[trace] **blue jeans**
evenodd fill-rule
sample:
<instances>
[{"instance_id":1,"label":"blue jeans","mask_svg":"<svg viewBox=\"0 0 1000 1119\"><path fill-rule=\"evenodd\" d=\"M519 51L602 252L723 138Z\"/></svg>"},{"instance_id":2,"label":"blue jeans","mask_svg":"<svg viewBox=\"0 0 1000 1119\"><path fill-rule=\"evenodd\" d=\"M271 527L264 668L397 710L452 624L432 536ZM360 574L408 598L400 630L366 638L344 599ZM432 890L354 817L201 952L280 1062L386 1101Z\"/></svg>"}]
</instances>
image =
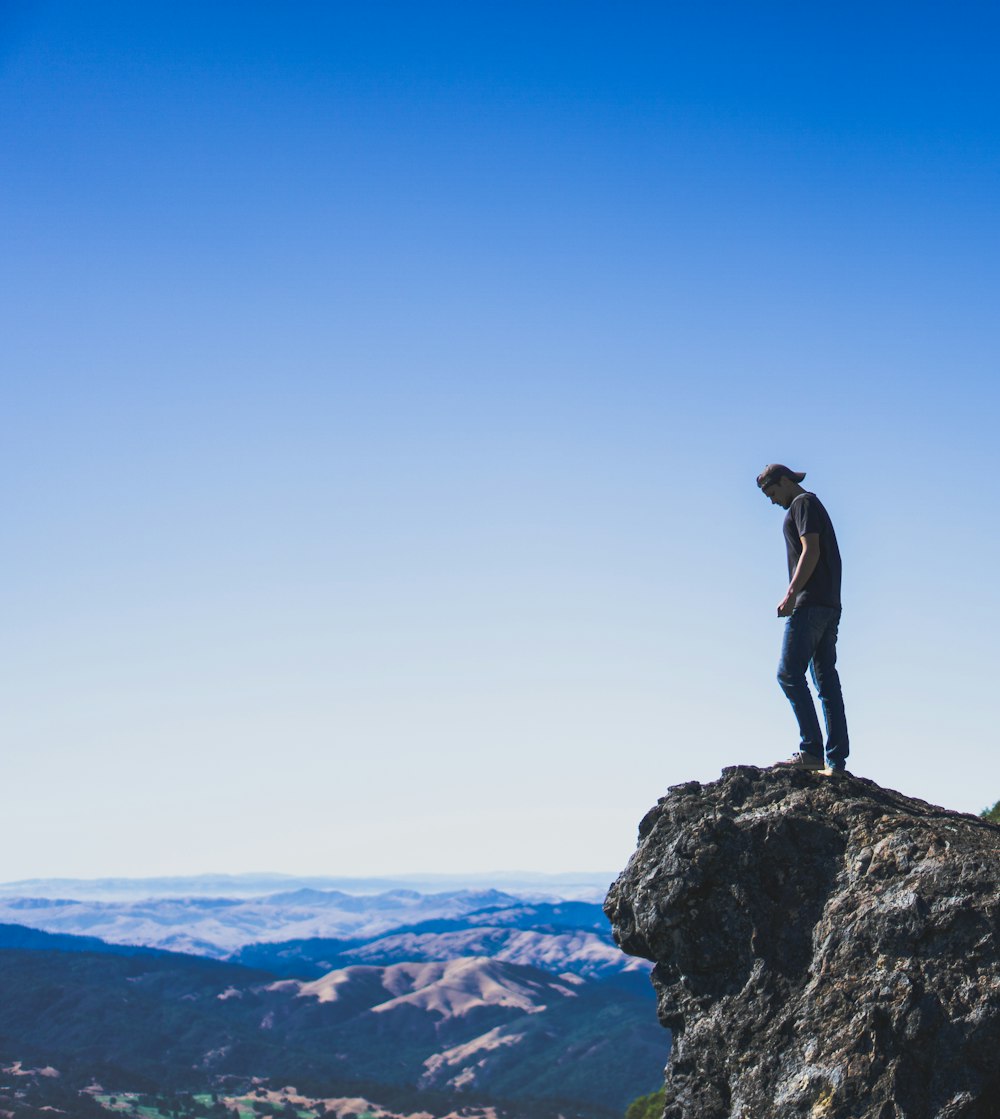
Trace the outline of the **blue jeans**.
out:
<instances>
[{"instance_id":1,"label":"blue jeans","mask_svg":"<svg viewBox=\"0 0 1000 1119\"><path fill-rule=\"evenodd\" d=\"M822 704L826 726L826 761L833 768L843 768L849 753L849 740L840 679L836 667L836 647L841 609L822 606L801 606L787 619L778 671L778 682L789 700L799 726L801 741L800 750L821 759L824 753L823 740L812 696L806 681L806 671L810 668L814 684Z\"/></svg>"}]
</instances>

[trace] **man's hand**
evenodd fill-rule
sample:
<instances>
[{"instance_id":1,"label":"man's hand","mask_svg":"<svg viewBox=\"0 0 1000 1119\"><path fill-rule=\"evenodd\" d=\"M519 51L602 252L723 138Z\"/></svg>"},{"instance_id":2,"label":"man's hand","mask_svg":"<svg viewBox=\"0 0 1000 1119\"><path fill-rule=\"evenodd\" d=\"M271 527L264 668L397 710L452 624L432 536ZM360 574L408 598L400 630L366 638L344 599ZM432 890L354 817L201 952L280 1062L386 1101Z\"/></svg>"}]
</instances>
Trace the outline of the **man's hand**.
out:
<instances>
[{"instance_id":1,"label":"man's hand","mask_svg":"<svg viewBox=\"0 0 1000 1119\"><path fill-rule=\"evenodd\" d=\"M777 606L777 617L788 617L794 612L795 596L790 590Z\"/></svg>"}]
</instances>

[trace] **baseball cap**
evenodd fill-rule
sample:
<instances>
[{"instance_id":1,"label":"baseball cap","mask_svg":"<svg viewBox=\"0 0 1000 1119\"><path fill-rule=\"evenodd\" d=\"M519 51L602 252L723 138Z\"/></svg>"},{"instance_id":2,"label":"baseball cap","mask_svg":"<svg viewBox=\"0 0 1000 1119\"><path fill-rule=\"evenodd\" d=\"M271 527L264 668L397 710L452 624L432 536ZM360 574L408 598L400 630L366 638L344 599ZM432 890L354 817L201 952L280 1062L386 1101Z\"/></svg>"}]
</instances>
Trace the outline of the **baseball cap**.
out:
<instances>
[{"instance_id":1,"label":"baseball cap","mask_svg":"<svg viewBox=\"0 0 1000 1119\"><path fill-rule=\"evenodd\" d=\"M800 484L806 477L805 472L796 472L784 465L773 463L766 466L757 477L757 485L761 489L778 481L783 477L789 477L795 484Z\"/></svg>"}]
</instances>

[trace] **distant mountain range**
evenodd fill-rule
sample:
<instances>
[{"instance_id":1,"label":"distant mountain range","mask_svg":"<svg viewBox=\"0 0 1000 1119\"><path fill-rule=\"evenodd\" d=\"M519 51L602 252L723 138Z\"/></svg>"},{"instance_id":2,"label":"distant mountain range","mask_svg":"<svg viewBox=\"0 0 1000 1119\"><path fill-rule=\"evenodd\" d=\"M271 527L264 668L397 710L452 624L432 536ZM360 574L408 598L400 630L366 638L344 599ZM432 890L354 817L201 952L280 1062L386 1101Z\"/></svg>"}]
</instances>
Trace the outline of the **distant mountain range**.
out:
<instances>
[{"instance_id":1,"label":"distant mountain range","mask_svg":"<svg viewBox=\"0 0 1000 1119\"><path fill-rule=\"evenodd\" d=\"M409 890L395 890L371 896L354 896L342 892L303 888L250 898L171 897L113 901L32 897L0 898L0 922L17 923L47 931L96 936L109 942L137 944L222 958L249 942L310 937L369 938L398 927L430 919L451 919L487 908L516 907L523 904L520 898L496 890L456 891L425 895Z\"/></svg>"},{"instance_id":2,"label":"distant mountain range","mask_svg":"<svg viewBox=\"0 0 1000 1119\"><path fill-rule=\"evenodd\" d=\"M642 963L623 955L613 943L606 918L597 904L577 901L531 903L497 890L449 892L429 895L400 890L365 897L305 888L254 898L161 898L117 902L40 898L0 898L0 920L51 932L97 937L108 943L137 945L225 959L309 979L334 968L360 964L384 965L412 961L446 960L464 956L484 956L556 972L566 971L593 978L643 969Z\"/></svg>"},{"instance_id":3,"label":"distant mountain range","mask_svg":"<svg viewBox=\"0 0 1000 1119\"><path fill-rule=\"evenodd\" d=\"M441 961L470 956L487 957L557 973L570 973L588 978L604 978L629 973L640 976L644 986L648 969L643 962L624 955L611 940L606 919L598 905L580 902L529 905L491 906L460 918L431 920L370 937L350 939L313 938L247 945L227 956L230 960L278 973L310 978L329 970L358 964L389 965L402 962Z\"/></svg>"},{"instance_id":4,"label":"distant mountain range","mask_svg":"<svg viewBox=\"0 0 1000 1119\"><path fill-rule=\"evenodd\" d=\"M22 918L0 926L0 1068L48 1068L59 1072L61 1088L98 1081L108 1092L238 1092L293 1085L317 1100L358 1096L370 1101L409 1091L414 1111L444 1116L450 1106L495 1106L511 1114L609 1119L637 1095L657 1087L670 1040L658 1023L644 963L624 956L611 942L606 920L596 904L576 901L529 901L497 890L453 891L429 895L397 890L366 897L301 888L251 899L166 898L119 902L18 898L0 900L0 916ZM287 936L305 929L337 930L340 936ZM35 1077L36 1091L53 1090L49 1079Z\"/></svg>"}]
</instances>

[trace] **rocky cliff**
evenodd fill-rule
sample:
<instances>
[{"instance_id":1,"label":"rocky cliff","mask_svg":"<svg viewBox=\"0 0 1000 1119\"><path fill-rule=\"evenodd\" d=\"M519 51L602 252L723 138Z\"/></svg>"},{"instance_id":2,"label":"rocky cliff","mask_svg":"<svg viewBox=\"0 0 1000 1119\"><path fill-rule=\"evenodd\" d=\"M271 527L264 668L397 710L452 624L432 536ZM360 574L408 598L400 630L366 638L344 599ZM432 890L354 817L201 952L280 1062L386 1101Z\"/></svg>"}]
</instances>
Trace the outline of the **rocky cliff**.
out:
<instances>
[{"instance_id":1,"label":"rocky cliff","mask_svg":"<svg viewBox=\"0 0 1000 1119\"><path fill-rule=\"evenodd\" d=\"M660 1021L674 1032L675 1043L666 1072L665 1119L1000 1119L1000 827L908 797L857 777L828 778L805 772L733 767L714 783L677 785L641 820L637 850L609 893L605 907L623 951L652 961Z\"/></svg>"}]
</instances>

